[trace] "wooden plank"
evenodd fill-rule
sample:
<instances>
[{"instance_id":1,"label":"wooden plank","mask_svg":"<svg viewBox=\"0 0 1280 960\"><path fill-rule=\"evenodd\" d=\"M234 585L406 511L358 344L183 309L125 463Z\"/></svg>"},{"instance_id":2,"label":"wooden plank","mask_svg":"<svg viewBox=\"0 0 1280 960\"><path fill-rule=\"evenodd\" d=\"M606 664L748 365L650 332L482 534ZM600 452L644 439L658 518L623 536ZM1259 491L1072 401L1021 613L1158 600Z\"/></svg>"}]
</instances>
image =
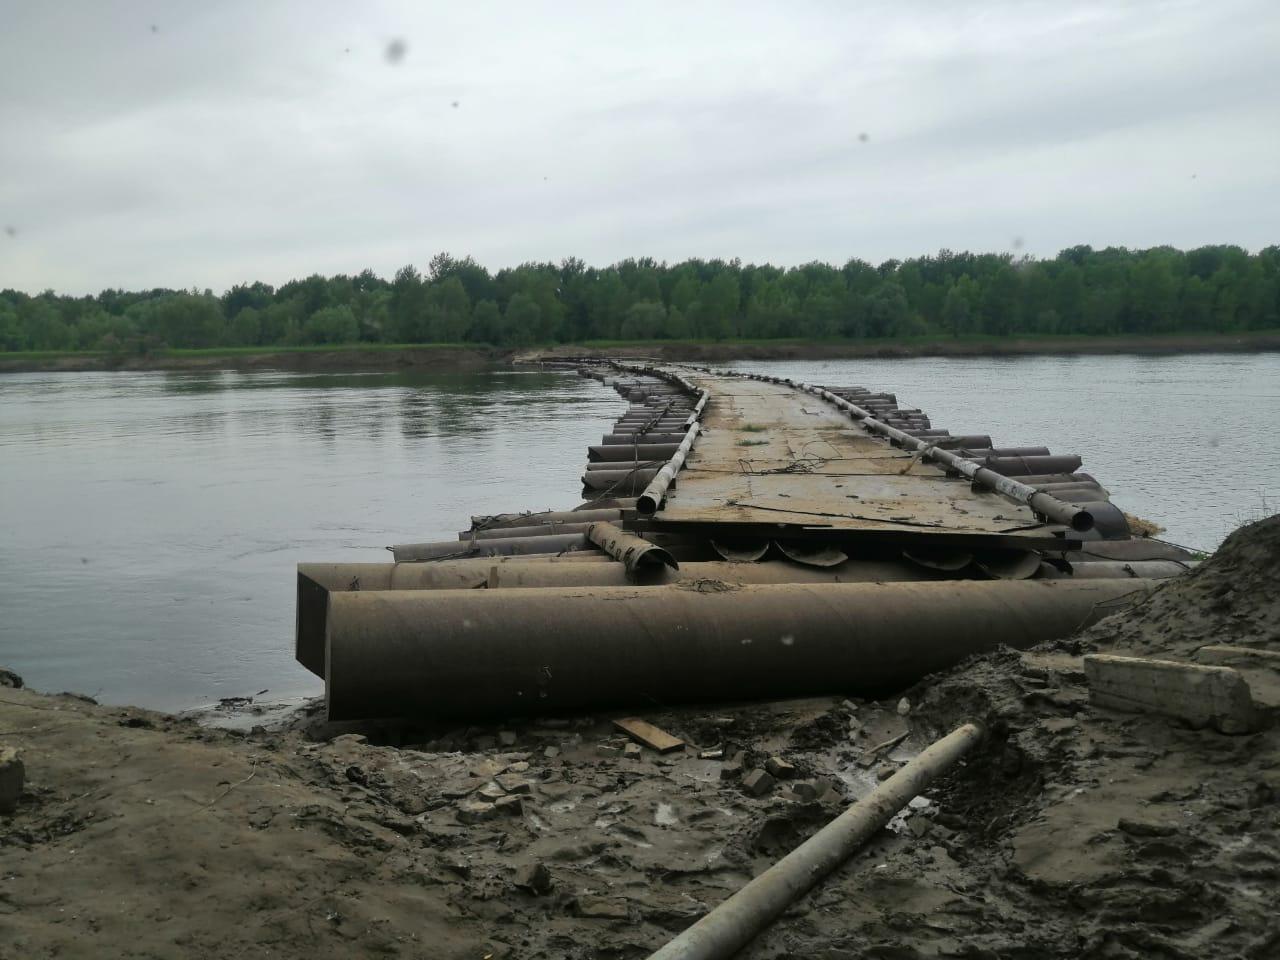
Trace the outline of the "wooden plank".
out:
<instances>
[{"instance_id":1,"label":"wooden plank","mask_svg":"<svg viewBox=\"0 0 1280 960\"><path fill-rule=\"evenodd\" d=\"M615 727L642 744L662 753L680 749L685 746L684 741L674 737L657 727L639 718L621 718L613 721Z\"/></svg>"}]
</instances>

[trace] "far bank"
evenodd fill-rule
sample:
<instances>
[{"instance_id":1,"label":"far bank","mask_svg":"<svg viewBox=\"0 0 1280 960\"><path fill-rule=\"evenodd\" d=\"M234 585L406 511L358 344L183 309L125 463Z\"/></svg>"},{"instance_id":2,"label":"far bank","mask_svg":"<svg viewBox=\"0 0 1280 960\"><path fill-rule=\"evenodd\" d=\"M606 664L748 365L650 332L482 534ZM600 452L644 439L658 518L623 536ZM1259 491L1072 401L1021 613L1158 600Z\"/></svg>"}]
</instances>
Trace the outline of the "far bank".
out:
<instances>
[{"instance_id":1,"label":"far bank","mask_svg":"<svg viewBox=\"0 0 1280 960\"><path fill-rule=\"evenodd\" d=\"M0 373L13 372L275 370L322 372L475 370L512 363L599 356L648 357L672 361L766 360L1136 354L1247 353L1280 351L1280 330L1244 334L1220 335L915 338L894 340L841 340L819 341L791 339L744 341L601 341L515 349L480 345L394 345L370 344L159 351L146 354L111 354L103 352L0 353Z\"/></svg>"}]
</instances>

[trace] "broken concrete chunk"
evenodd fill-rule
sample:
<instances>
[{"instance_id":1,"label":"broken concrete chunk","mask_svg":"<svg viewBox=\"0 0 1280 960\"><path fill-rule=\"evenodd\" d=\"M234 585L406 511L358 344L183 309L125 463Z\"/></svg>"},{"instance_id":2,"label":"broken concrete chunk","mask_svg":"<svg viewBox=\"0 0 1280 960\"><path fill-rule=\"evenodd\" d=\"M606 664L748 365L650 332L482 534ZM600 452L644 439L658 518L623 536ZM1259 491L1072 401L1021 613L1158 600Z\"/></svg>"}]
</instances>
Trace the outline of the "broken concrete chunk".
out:
<instances>
[{"instance_id":1,"label":"broken concrete chunk","mask_svg":"<svg viewBox=\"0 0 1280 960\"><path fill-rule=\"evenodd\" d=\"M466 824L474 824L494 819L498 812L494 804L486 801L471 800L459 802L456 809L456 816L459 822Z\"/></svg>"},{"instance_id":2,"label":"broken concrete chunk","mask_svg":"<svg viewBox=\"0 0 1280 960\"><path fill-rule=\"evenodd\" d=\"M621 756L622 751L620 746L614 743L607 743L601 743L596 746L596 756L612 758Z\"/></svg>"},{"instance_id":3,"label":"broken concrete chunk","mask_svg":"<svg viewBox=\"0 0 1280 960\"><path fill-rule=\"evenodd\" d=\"M790 790L802 800L807 801L813 801L818 795L819 791L817 787L814 783L806 781L797 781L790 786Z\"/></svg>"},{"instance_id":4,"label":"broken concrete chunk","mask_svg":"<svg viewBox=\"0 0 1280 960\"><path fill-rule=\"evenodd\" d=\"M876 770L876 777L878 781L884 781L897 774L897 766L890 763L883 763Z\"/></svg>"},{"instance_id":5,"label":"broken concrete chunk","mask_svg":"<svg viewBox=\"0 0 1280 960\"><path fill-rule=\"evenodd\" d=\"M21 757L15 747L0 748L0 814L10 814L14 812L23 792L25 776L25 768Z\"/></svg>"},{"instance_id":6,"label":"broken concrete chunk","mask_svg":"<svg viewBox=\"0 0 1280 960\"><path fill-rule=\"evenodd\" d=\"M905 716L909 714L911 710L911 703L906 697L899 700L895 711L901 716Z\"/></svg>"},{"instance_id":7,"label":"broken concrete chunk","mask_svg":"<svg viewBox=\"0 0 1280 960\"><path fill-rule=\"evenodd\" d=\"M493 781L485 784L478 790L478 794L486 800L493 801L505 796L507 791L501 786Z\"/></svg>"},{"instance_id":8,"label":"broken concrete chunk","mask_svg":"<svg viewBox=\"0 0 1280 960\"><path fill-rule=\"evenodd\" d=\"M1196 654L1198 659L1214 664L1238 664L1242 666L1269 666L1275 669L1280 669L1280 651L1231 645L1209 645L1199 649Z\"/></svg>"},{"instance_id":9,"label":"broken concrete chunk","mask_svg":"<svg viewBox=\"0 0 1280 960\"><path fill-rule=\"evenodd\" d=\"M515 773L505 773L498 775L495 779L496 783L506 792L512 794L527 794L531 792L532 781Z\"/></svg>"},{"instance_id":10,"label":"broken concrete chunk","mask_svg":"<svg viewBox=\"0 0 1280 960\"><path fill-rule=\"evenodd\" d=\"M1127 712L1151 713L1180 719L1195 728L1211 726L1223 733L1248 733L1260 727L1261 715L1254 707L1248 684L1236 670L1224 667L1203 666L1172 661L1109 655L1086 655L1084 663L1091 701L1095 706Z\"/></svg>"},{"instance_id":11,"label":"broken concrete chunk","mask_svg":"<svg viewBox=\"0 0 1280 960\"><path fill-rule=\"evenodd\" d=\"M774 786L776 782L773 776L763 769L757 768L748 773L743 779L743 787L749 793L755 796L760 796L770 791Z\"/></svg>"},{"instance_id":12,"label":"broken concrete chunk","mask_svg":"<svg viewBox=\"0 0 1280 960\"><path fill-rule=\"evenodd\" d=\"M792 779L796 774L796 768L788 761L778 756L774 756L767 759L765 765L765 770L773 776L779 779Z\"/></svg>"},{"instance_id":13,"label":"broken concrete chunk","mask_svg":"<svg viewBox=\"0 0 1280 960\"><path fill-rule=\"evenodd\" d=\"M543 753L544 758L549 759L553 759L559 756L560 752L560 748L555 746L548 746L544 748Z\"/></svg>"},{"instance_id":14,"label":"broken concrete chunk","mask_svg":"<svg viewBox=\"0 0 1280 960\"><path fill-rule=\"evenodd\" d=\"M500 814L516 816L523 814L523 808L522 797L515 795L510 795L497 799L494 804L495 810Z\"/></svg>"},{"instance_id":15,"label":"broken concrete chunk","mask_svg":"<svg viewBox=\"0 0 1280 960\"><path fill-rule=\"evenodd\" d=\"M720 780L732 780L740 778L744 772L745 758L743 753L737 752L720 767Z\"/></svg>"},{"instance_id":16,"label":"broken concrete chunk","mask_svg":"<svg viewBox=\"0 0 1280 960\"><path fill-rule=\"evenodd\" d=\"M521 866L517 871L514 881L515 886L528 890L539 896L548 894L553 889L553 883L550 872L542 862L533 862Z\"/></svg>"},{"instance_id":17,"label":"broken concrete chunk","mask_svg":"<svg viewBox=\"0 0 1280 960\"><path fill-rule=\"evenodd\" d=\"M1177 832L1177 828L1173 825L1151 821L1142 821L1121 817L1117 825L1119 830L1131 836L1145 838L1171 836Z\"/></svg>"},{"instance_id":18,"label":"broken concrete chunk","mask_svg":"<svg viewBox=\"0 0 1280 960\"><path fill-rule=\"evenodd\" d=\"M629 918L628 906L624 900L587 895L583 895L576 898L575 905L575 911L579 917L603 919L625 920Z\"/></svg>"},{"instance_id":19,"label":"broken concrete chunk","mask_svg":"<svg viewBox=\"0 0 1280 960\"><path fill-rule=\"evenodd\" d=\"M623 749L623 757L631 759L640 759L642 752L641 747L635 743L627 743Z\"/></svg>"}]
</instances>

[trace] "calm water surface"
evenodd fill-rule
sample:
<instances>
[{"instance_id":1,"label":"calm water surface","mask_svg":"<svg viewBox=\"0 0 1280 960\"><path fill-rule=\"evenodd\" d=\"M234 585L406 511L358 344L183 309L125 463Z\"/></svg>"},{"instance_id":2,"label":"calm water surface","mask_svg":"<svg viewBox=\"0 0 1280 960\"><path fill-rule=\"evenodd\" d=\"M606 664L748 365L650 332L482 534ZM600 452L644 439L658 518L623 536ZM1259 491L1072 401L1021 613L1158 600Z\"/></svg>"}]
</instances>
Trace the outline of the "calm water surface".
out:
<instances>
[{"instance_id":1,"label":"calm water surface","mask_svg":"<svg viewBox=\"0 0 1280 960\"><path fill-rule=\"evenodd\" d=\"M88 692L105 701L175 709L269 689L271 698L320 692L320 684L292 661L294 565L301 561L383 561L390 542L454 538L473 512L573 507L585 451L625 405L613 392L572 374L501 372L456 375L353 375L117 373L0 375L0 663L20 671L34 688ZM1280 355L1171 357L1041 358L754 363L737 365L821 383L888 389L955 433L989 432L1000 445L1046 444L1056 452L1078 452L1123 508L1161 521L1174 541L1211 548L1235 525L1280 499Z\"/></svg>"}]
</instances>

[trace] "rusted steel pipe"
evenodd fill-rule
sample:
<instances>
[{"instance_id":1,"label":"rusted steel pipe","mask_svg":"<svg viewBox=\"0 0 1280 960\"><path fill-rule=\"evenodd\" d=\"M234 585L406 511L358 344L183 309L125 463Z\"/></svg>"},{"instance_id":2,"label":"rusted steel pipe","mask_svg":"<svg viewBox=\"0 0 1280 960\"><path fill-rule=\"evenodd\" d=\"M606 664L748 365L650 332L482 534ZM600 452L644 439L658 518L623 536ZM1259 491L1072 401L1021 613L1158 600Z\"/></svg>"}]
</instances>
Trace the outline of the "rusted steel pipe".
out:
<instances>
[{"instance_id":1,"label":"rusted steel pipe","mask_svg":"<svg viewBox=\"0 0 1280 960\"><path fill-rule=\"evenodd\" d=\"M650 956L650 960L726 960L744 947L794 903L845 862L911 800L981 744L985 733L979 724L967 723L935 742L822 829Z\"/></svg>"},{"instance_id":2,"label":"rusted steel pipe","mask_svg":"<svg viewBox=\"0 0 1280 960\"><path fill-rule=\"evenodd\" d=\"M1012 477L1051 472L1072 472L1082 464L1082 459L1077 455L1031 455L1029 456L996 456L975 458L974 462L1005 477Z\"/></svg>"},{"instance_id":3,"label":"rusted steel pipe","mask_svg":"<svg viewBox=\"0 0 1280 960\"><path fill-rule=\"evenodd\" d=\"M553 521L545 523L518 527L502 527L493 529L461 531L458 536L460 541L481 540L508 538L538 537L586 532L592 521L585 521L570 523Z\"/></svg>"},{"instance_id":4,"label":"rusted steel pipe","mask_svg":"<svg viewBox=\"0 0 1280 960\"><path fill-rule=\"evenodd\" d=\"M657 511L666 493L682 466L700 431L700 424L692 422L687 435L669 461L654 476L637 499L637 512L644 516L651 516Z\"/></svg>"},{"instance_id":5,"label":"rusted steel pipe","mask_svg":"<svg viewBox=\"0 0 1280 960\"><path fill-rule=\"evenodd\" d=\"M636 460L642 461L653 460L667 461L678 449L679 443L659 444L640 443L633 445L594 445L588 447L588 460L592 462L602 462Z\"/></svg>"},{"instance_id":6,"label":"rusted steel pipe","mask_svg":"<svg viewBox=\"0 0 1280 960\"><path fill-rule=\"evenodd\" d=\"M493 572L517 565L523 568L578 569L601 567L612 570L617 566L608 555L593 551L567 556L503 557L424 563L391 563L299 564L297 568L296 597L295 649L297 661L318 676L324 676L325 638L328 597L331 592L398 590L468 589L485 588ZM588 559L607 562L568 562Z\"/></svg>"},{"instance_id":7,"label":"rusted steel pipe","mask_svg":"<svg viewBox=\"0 0 1280 960\"><path fill-rule=\"evenodd\" d=\"M615 707L637 703L759 699L824 694L881 696L972 654L1004 645L1022 648L1068 635L1115 609L1126 599L1142 596L1150 585L1141 580L1003 581L756 585L705 592L690 587L558 588L515 590L386 591L330 594L326 635L328 712L331 720L405 716L508 716L520 712Z\"/></svg>"},{"instance_id":8,"label":"rusted steel pipe","mask_svg":"<svg viewBox=\"0 0 1280 960\"><path fill-rule=\"evenodd\" d=\"M632 469L612 469L585 471L581 479L585 488L596 490L608 490L613 489L619 492L636 493L643 491L659 472L657 466Z\"/></svg>"},{"instance_id":9,"label":"rusted steel pipe","mask_svg":"<svg viewBox=\"0 0 1280 960\"><path fill-rule=\"evenodd\" d=\"M998 472L965 459L925 440L920 440L878 421L864 409L821 388L798 384L798 388L823 397L861 421L866 429L899 441L903 447L921 452L923 458L936 462L967 477L974 483L995 490L1029 506L1036 512L1053 521L1066 525L1079 532L1087 531L1094 526L1094 517L1087 509L1059 500L1049 494L1039 492Z\"/></svg>"},{"instance_id":10,"label":"rusted steel pipe","mask_svg":"<svg viewBox=\"0 0 1280 960\"><path fill-rule=\"evenodd\" d=\"M663 457L644 460L605 461L589 462L584 466L587 471L611 470L616 471L631 471L649 468L659 468L668 461L669 457Z\"/></svg>"},{"instance_id":11,"label":"rusted steel pipe","mask_svg":"<svg viewBox=\"0 0 1280 960\"><path fill-rule=\"evenodd\" d=\"M1122 579L1126 578L1155 580L1176 577L1189 572L1197 566L1196 561L1154 560L1136 560L1132 561L1112 560L1071 561L1072 573L1066 573L1049 564L1042 564L1038 576L1047 579Z\"/></svg>"},{"instance_id":12,"label":"rusted steel pipe","mask_svg":"<svg viewBox=\"0 0 1280 960\"><path fill-rule=\"evenodd\" d=\"M623 511L619 509L598 509L597 508L567 511L552 511L517 513L507 513L492 515L475 515L471 517L472 530L488 530L518 527L544 523L562 522L573 523L621 520Z\"/></svg>"},{"instance_id":13,"label":"rusted steel pipe","mask_svg":"<svg viewBox=\"0 0 1280 960\"><path fill-rule=\"evenodd\" d=\"M545 536L521 537L508 537L463 541L442 541L395 545L388 548L397 562L416 561L434 561L468 557L552 553L567 551L595 549L586 539L585 533Z\"/></svg>"},{"instance_id":14,"label":"rusted steel pipe","mask_svg":"<svg viewBox=\"0 0 1280 960\"><path fill-rule=\"evenodd\" d=\"M622 564L629 575L634 576L644 571L663 566L678 570L679 565L670 553L662 547L626 532L609 522L598 522L590 525L587 530L588 539Z\"/></svg>"},{"instance_id":15,"label":"rusted steel pipe","mask_svg":"<svg viewBox=\"0 0 1280 960\"><path fill-rule=\"evenodd\" d=\"M682 430L678 432L665 432L645 434L643 442L647 444L669 444L673 443L677 445L685 439L688 434ZM638 442L634 434L630 433L612 433L603 435L602 440L602 445L617 445L622 444L630 446Z\"/></svg>"}]
</instances>

